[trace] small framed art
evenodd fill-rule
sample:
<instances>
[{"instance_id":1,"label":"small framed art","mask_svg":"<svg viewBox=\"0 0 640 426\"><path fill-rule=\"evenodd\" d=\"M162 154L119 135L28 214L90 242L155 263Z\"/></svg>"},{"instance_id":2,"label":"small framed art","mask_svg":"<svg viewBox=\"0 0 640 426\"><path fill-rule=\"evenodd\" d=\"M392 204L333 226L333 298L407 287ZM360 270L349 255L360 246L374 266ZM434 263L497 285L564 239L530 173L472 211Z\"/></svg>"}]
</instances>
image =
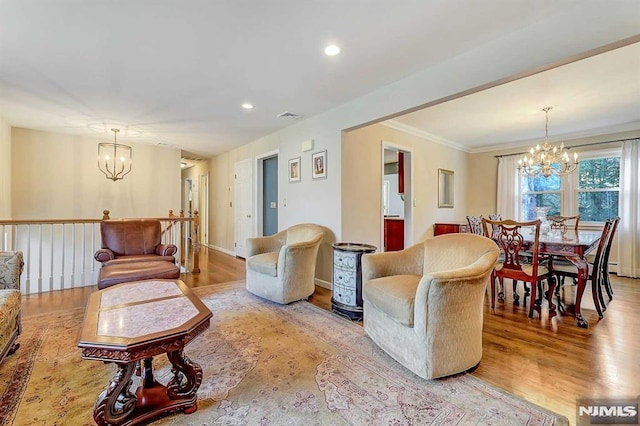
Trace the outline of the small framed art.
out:
<instances>
[{"instance_id":1,"label":"small framed art","mask_svg":"<svg viewBox=\"0 0 640 426\"><path fill-rule=\"evenodd\" d=\"M438 194L438 208L454 208L454 172L449 170L442 169L438 169L438 183L439 187Z\"/></svg>"},{"instance_id":2,"label":"small framed art","mask_svg":"<svg viewBox=\"0 0 640 426\"><path fill-rule=\"evenodd\" d=\"M288 166L289 182L300 182L301 178L300 167L301 160L300 157L298 157L289 160Z\"/></svg>"},{"instance_id":3,"label":"small framed art","mask_svg":"<svg viewBox=\"0 0 640 426\"><path fill-rule=\"evenodd\" d=\"M327 150L315 153L312 156L312 179L322 179L327 177Z\"/></svg>"}]
</instances>

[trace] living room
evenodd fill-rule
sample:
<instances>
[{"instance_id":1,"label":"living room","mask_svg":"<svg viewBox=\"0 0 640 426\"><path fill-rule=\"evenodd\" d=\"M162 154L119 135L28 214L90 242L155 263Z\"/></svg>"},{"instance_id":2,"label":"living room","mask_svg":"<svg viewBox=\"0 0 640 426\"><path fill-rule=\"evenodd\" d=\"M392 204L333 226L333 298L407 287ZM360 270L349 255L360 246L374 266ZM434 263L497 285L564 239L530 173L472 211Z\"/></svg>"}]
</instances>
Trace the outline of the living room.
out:
<instances>
[{"instance_id":1,"label":"living room","mask_svg":"<svg viewBox=\"0 0 640 426\"><path fill-rule=\"evenodd\" d=\"M415 201L412 242L431 235L433 223L440 221L463 221L466 215L496 213L497 186L497 161L494 156L523 151L522 145L484 152L469 152L429 141L379 123L421 108L528 75L600 53L638 43L638 8L635 2L618 1L603 5L591 1L581 10L571 2L550 2L529 21L505 25L501 34L485 34L487 38L420 68L413 69L394 81L379 80L376 88L310 114L299 109L305 116L236 146L221 142L199 168L180 172L181 151L204 152L207 144L188 144L202 135L185 132L185 146L166 146L171 130L164 130L162 113L137 120L134 114L106 108L102 117L89 114L86 110L69 108L62 129L48 124L28 127L21 117L38 115L37 111L11 109L10 99L28 89L1 86L0 133L0 218L13 219L71 218L99 218L103 209L110 209L113 217L159 217L182 207L183 178L191 173L210 175L208 241L212 249L233 255L235 250L234 171L235 163L276 151L281 165L279 169L278 222L280 230L302 222L321 224L331 230L335 241L356 241L381 246L380 189L369 182L380 182L381 141L393 142L413 149L415 164ZM111 182L98 172L95 160L97 143L111 140L109 117L131 125L131 133L122 132L122 141L134 148L133 170L123 181ZM446 209L437 208L437 168L455 170L455 207ZM572 139L573 145L640 137L640 128ZM326 150L327 179L311 179L312 154ZM318 284L331 287L331 254L327 251L319 256ZM96 68L107 66L126 76L127 64L116 57L92 57ZM289 183L286 166L288 160L301 157L301 182ZM145 128L160 142L136 140L134 123L158 123ZM10 66L3 61L1 78L32 69L16 61ZM76 95L49 94L41 95L52 103L66 103ZM543 118L537 105L532 105L532 113L542 129ZM199 117L206 104L184 114ZM313 149L303 152L301 142L313 140ZM513 19L528 9L522 1ZM157 99L158 108L171 103L171 99ZM12 45L10 37L1 41L3 47ZM66 115L57 115L54 120L61 122ZM82 131L72 130L73 120ZM48 49L62 42L54 39ZM9 51L5 57L14 58L16 54ZM3 4L3 17L10 15ZM45 67L35 73L46 74ZM335 71L323 69L328 76ZM85 131L91 123L94 130ZM115 82L112 90L119 91Z\"/></svg>"}]
</instances>

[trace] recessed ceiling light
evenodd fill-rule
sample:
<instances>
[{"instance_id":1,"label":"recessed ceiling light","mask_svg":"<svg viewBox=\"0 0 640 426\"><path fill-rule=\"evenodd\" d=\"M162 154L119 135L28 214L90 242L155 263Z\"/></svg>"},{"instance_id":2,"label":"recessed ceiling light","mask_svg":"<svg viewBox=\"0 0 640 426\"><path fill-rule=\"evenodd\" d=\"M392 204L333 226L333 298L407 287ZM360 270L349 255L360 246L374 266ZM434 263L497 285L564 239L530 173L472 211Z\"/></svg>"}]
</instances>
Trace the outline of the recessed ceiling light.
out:
<instances>
[{"instance_id":1,"label":"recessed ceiling light","mask_svg":"<svg viewBox=\"0 0 640 426\"><path fill-rule=\"evenodd\" d=\"M341 48L339 46L335 45L330 45L326 47L324 51L326 55L330 56L334 56L339 54L341 52Z\"/></svg>"},{"instance_id":2,"label":"recessed ceiling light","mask_svg":"<svg viewBox=\"0 0 640 426\"><path fill-rule=\"evenodd\" d=\"M254 106L252 104L248 103L243 103L242 106L242 108L249 110L254 108Z\"/></svg>"}]
</instances>

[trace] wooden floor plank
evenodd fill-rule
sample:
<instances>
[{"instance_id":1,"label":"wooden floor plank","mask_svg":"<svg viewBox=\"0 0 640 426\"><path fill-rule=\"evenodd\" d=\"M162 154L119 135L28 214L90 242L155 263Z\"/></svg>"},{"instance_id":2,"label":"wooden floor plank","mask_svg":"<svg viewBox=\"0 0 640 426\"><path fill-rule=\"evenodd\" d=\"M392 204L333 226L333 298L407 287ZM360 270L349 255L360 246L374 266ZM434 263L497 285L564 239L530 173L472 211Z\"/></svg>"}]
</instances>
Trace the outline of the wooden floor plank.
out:
<instances>
[{"instance_id":1,"label":"wooden floor plank","mask_svg":"<svg viewBox=\"0 0 640 426\"><path fill-rule=\"evenodd\" d=\"M576 399L586 397L619 398L640 395L640 290L640 280L624 278L611 275L615 299L608 305L603 319L599 320L593 306L590 292L586 292L583 301L583 314L590 324L588 329L578 328L571 316L560 315L550 318L544 305L541 319L527 319L526 306L513 306L511 287L507 285L506 302L497 304L495 310L490 309L487 296L485 306L482 362L472 374L506 391L568 417L573 425L576 419ZM245 261L208 248L200 252L200 274L182 274L182 280L191 287L195 287L245 279ZM23 316L41 313L84 307L90 293L96 290L96 286L51 292L38 295L23 296ZM310 302L324 309L330 310L331 291L318 286L315 294L310 297ZM566 304L573 300L575 288L566 284L562 292Z\"/></svg>"}]
</instances>

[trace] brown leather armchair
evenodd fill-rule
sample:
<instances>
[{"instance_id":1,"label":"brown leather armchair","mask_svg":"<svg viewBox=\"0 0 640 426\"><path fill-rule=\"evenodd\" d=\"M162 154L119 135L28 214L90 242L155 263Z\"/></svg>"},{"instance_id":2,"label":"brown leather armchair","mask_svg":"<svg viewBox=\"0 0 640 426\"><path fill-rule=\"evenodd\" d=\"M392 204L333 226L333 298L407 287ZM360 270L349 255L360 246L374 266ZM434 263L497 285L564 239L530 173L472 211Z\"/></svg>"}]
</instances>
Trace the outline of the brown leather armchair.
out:
<instances>
[{"instance_id":1,"label":"brown leather armchair","mask_svg":"<svg viewBox=\"0 0 640 426\"><path fill-rule=\"evenodd\" d=\"M180 272L174 257L178 248L172 244L161 244L161 225L159 220L149 219L121 219L104 221L101 224L102 248L97 251L94 256L96 260L103 264L99 274L98 288L101 289L118 283L156 278L163 279L175 279L180 277Z\"/></svg>"}]
</instances>

